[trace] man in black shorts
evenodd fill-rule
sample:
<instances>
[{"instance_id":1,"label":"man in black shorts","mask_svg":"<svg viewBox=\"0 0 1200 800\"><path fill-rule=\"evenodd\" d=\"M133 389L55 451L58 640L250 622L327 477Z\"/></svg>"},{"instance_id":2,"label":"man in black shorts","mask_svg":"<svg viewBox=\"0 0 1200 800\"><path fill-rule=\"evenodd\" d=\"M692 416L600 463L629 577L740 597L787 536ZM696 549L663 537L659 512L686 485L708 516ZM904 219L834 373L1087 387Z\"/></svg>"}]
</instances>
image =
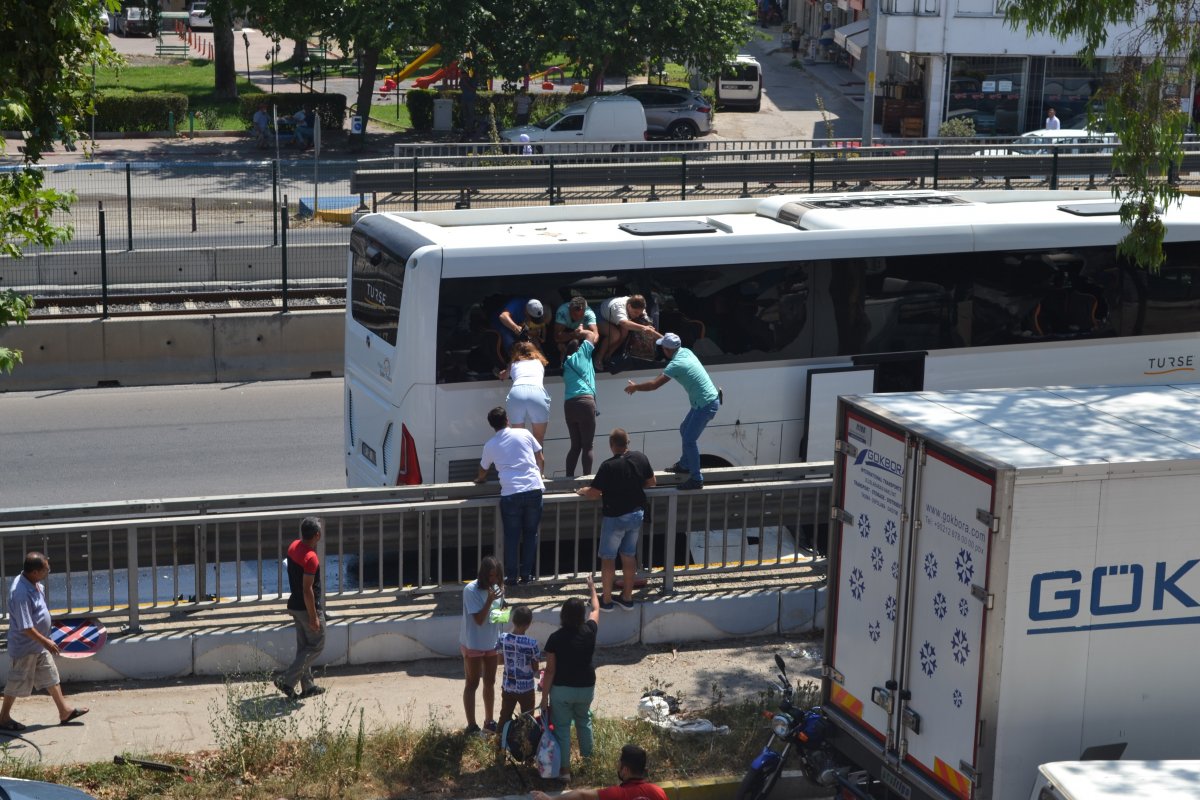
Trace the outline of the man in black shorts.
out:
<instances>
[{"instance_id":1,"label":"man in black shorts","mask_svg":"<svg viewBox=\"0 0 1200 800\"><path fill-rule=\"evenodd\" d=\"M579 496L589 499L603 499L603 519L599 549L602 571L602 587L601 612L615 609L612 594L617 554L621 557L623 573L622 596L614 602L625 609L633 609L632 594L637 568L636 554L646 503L645 489L657 485L653 470L645 454L628 449L629 439L627 431L617 427L610 433L609 442L613 456L602 463L590 485L576 490Z\"/></svg>"}]
</instances>

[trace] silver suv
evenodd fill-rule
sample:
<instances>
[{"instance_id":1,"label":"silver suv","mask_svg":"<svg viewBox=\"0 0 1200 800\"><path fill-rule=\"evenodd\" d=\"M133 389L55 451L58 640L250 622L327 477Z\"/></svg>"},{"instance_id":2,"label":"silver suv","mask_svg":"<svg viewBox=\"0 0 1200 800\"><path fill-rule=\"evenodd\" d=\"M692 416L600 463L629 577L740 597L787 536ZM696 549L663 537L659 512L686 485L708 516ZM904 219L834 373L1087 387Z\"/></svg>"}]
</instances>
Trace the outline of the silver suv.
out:
<instances>
[{"instance_id":1,"label":"silver suv","mask_svg":"<svg viewBox=\"0 0 1200 800\"><path fill-rule=\"evenodd\" d=\"M648 135L676 139L691 139L712 132L713 107L700 93L681 87L652 84L637 84L626 88L616 93L636 98L643 106L646 118Z\"/></svg>"}]
</instances>

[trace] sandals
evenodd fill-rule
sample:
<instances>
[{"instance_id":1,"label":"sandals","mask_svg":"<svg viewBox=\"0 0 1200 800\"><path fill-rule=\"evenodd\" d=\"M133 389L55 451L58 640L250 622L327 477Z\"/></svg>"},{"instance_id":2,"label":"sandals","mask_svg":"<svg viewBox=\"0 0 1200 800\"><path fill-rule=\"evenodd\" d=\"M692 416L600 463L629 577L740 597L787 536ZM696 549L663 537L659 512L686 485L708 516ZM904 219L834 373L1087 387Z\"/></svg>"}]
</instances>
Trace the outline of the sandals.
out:
<instances>
[{"instance_id":1,"label":"sandals","mask_svg":"<svg viewBox=\"0 0 1200 800\"><path fill-rule=\"evenodd\" d=\"M0 722L0 731L17 732L26 731L27 726L14 720L10 720L6 722Z\"/></svg>"},{"instance_id":2,"label":"sandals","mask_svg":"<svg viewBox=\"0 0 1200 800\"><path fill-rule=\"evenodd\" d=\"M68 725L78 718L88 713L90 709L84 708L73 708L68 715L68 716L60 721L59 725Z\"/></svg>"}]
</instances>

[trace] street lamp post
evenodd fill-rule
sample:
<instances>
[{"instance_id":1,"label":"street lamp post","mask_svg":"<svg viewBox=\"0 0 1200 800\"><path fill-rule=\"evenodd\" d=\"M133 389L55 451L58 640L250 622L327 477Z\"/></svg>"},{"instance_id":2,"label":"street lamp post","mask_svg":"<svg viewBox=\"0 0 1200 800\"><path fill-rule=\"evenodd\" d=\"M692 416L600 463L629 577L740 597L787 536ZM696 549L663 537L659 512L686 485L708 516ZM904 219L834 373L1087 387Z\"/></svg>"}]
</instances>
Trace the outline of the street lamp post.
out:
<instances>
[{"instance_id":1,"label":"street lamp post","mask_svg":"<svg viewBox=\"0 0 1200 800\"><path fill-rule=\"evenodd\" d=\"M249 83L251 80L251 71L249 51L250 45L248 35L244 30L243 33L243 37L246 57L247 79Z\"/></svg>"}]
</instances>

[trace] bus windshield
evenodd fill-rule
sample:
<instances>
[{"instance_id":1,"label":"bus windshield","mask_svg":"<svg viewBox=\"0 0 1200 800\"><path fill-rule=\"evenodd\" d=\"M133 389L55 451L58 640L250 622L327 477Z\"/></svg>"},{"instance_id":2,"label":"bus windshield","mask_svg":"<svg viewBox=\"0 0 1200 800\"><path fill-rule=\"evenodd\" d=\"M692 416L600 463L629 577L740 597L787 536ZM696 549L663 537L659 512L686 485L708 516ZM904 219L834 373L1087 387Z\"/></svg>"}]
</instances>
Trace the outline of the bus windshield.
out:
<instances>
[{"instance_id":1,"label":"bus windshield","mask_svg":"<svg viewBox=\"0 0 1200 800\"><path fill-rule=\"evenodd\" d=\"M391 345L396 345L405 263L360 232L356 232L351 238L351 288L350 292L351 312L354 320Z\"/></svg>"}]
</instances>

